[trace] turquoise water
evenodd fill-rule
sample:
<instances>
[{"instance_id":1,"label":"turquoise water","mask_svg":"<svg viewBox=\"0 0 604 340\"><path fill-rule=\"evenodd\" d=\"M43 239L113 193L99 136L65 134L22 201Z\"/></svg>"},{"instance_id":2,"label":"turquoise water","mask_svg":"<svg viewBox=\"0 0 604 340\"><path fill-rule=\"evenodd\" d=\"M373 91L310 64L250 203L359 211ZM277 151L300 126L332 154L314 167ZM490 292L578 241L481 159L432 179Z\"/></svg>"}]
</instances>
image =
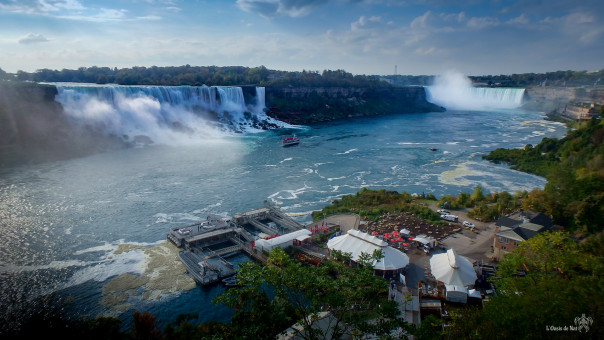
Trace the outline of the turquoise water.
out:
<instances>
[{"instance_id":1,"label":"turquoise water","mask_svg":"<svg viewBox=\"0 0 604 340\"><path fill-rule=\"evenodd\" d=\"M162 244L170 227L192 223L201 219L209 212L224 216L262 206L264 199L276 204L302 222L310 222L310 211L321 209L335 199L364 187L440 195L471 191L479 184L487 191L526 190L543 187L545 179L484 161L479 156L498 147L521 147L528 143L536 144L544 137L562 137L566 131L562 124L544 121L541 114L517 110L493 111L452 111L441 113L394 115L337 121L298 129L264 131L255 134L229 135L186 146L155 146L122 150L64 161L0 169L0 301L4 316L24 308L32 298L54 292L67 303L66 312L76 316L112 315L128 320L133 310L149 311L157 316L161 326L183 313L199 313L199 321L227 320L231 314L226 308L211 304L210 300L223 289L219 286L162 292L161 296L145 297L143 287L132 288L129 298L117 305L102 305L103 287L118 275L125 273L142 274L147 260L141 249L115 254L119 245L127 245L148 248ZM280 147L280 138L295 133L303 140L300 145L287 148ZM245 256L235 257L235 262L245 261Z\"/></svg>"}]
</instances>

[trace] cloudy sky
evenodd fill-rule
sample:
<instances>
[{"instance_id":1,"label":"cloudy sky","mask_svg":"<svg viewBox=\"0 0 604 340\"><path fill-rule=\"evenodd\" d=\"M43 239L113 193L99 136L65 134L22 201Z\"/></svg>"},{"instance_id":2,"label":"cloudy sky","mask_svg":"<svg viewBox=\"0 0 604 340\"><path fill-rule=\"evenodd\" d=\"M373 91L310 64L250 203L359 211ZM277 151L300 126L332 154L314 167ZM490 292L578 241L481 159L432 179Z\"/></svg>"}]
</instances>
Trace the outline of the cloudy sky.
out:
<instances>
[{"instance_id":1,"label":"cloudy sky","mask_svg":"<svg viewBox=\"0 0 604 340\"><path fill-rule=\"evenodd\" d=\"M162 0L0 0L0 68L8 72L100 66L118 67L147 66L213 65L222 66L239 65L253 67L263 65L271 69L296 71L307 70L344 69L355 74L393 74L397 65L397 74L439 74L448 70L455 70L470 75L503 74L565 70L598 70L604 68L604 0L402 0Z\"/></svg>"}]
</instances>

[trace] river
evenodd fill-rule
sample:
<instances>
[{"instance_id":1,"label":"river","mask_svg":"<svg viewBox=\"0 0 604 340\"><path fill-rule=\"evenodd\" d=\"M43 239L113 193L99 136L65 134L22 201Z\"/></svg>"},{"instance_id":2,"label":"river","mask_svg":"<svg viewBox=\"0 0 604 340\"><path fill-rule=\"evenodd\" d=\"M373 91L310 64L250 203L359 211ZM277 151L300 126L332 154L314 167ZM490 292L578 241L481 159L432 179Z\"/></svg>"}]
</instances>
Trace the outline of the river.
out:
<instances>
[{"instance_id":1,"label":"river","mask_svg":"<svg viewBox=\"0 0 604 340\"><path fill-rule=\"evenodd\" d=\"M228 320L230 312L226 307L213 305L210 300L223 289L219 286L204 288L191 285L183 273L169 273L170 262L176 258L174 251L165 247L166 232L173 226L189 224L202 219L209 213L225 216L261 207L266 199L302 222L310 222L310 212L320 209L341 196L354 193L363 187L440 195L471 191L480 184L486 192L526 190L544 187L545 179L482 160L480 156L498 147L512 148L537 143L544 137L562 137L566 130L562 124L545 121L542 114L515 109L497 109L418 114L407 114L351 119L300 127L236 134L218 133L194 143L171 145L154 145L108 152L81 158L0 169L0 301L4 320L21 319L33 299L51 293L63 302L65 313L77 317L114 316L129 321L134 310L147 311L157 316L161 327L181 313L197 313L199 322ZM280 145L280 139L291 134L300 136L301 145L285 148ZM233 261L240 262L247 259L240 254Z\"/></svg>"}]
</instances>

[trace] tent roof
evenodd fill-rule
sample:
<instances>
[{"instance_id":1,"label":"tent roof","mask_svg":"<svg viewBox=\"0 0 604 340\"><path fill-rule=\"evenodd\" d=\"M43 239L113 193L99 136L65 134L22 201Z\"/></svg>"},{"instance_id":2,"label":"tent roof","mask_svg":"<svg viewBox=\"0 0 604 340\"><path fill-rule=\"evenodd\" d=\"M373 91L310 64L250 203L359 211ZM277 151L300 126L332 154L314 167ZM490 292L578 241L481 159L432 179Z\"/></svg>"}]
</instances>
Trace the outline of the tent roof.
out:
<instances>
[{"instance_id":1,"label":"tent roof","mask_svg":"<svg viewBox=\"0 0 604 340\"><path fill-rule=\"evenodd\" d=\"M420 243L427 244L436 241L436 239L432 237L427 236L422 234L422 235L415 236L413 240Z\"/></svg>"},{"instance_id":2,"label":"tent roof","mask_svg":"<svg viewBox=\"0 0 604 340\"><path fill-rule=\"evenodd\" d=\"M458 255L453 249L450 249L445 253L433 255L430 261L431 271L436 280L440 281L447 285L452 285L465 286L473 284L477 277L476 273L472 264L467 258Z\"/></svg>"},{"instance_id":3,"label":"tent roof","mask_svg":"<svg viewBox=\"0 0 604 340\"><path fill-rule=\"evenodd\" d=\"M262 244L262 246L271 248L276 246L293 240L303 236L307 236L312 234L310 230L305 229L301 229L296 231L286 234L275 237L267 240L263 239L257 240L256 243Z\"/></svg>"},{"instance_id":4,"label":"tent roof","mask_svg":"<svg viewBox=\"0 0 604 340\"><path fill-rule=\"evenodd\" d=\"M384 241L374 236L355 230L349 230L347 234L335 237L328 241L327 245L329 249L339 250L346 253L350 253L353 261L358 261L359 257L363 252L372 255L374 250L381 250L384 256L381 260L374 264L374 269L383 270L395 270L405 267L409 262L407 255L400 251L391 247Z\"/></svg>"}]
</instances>

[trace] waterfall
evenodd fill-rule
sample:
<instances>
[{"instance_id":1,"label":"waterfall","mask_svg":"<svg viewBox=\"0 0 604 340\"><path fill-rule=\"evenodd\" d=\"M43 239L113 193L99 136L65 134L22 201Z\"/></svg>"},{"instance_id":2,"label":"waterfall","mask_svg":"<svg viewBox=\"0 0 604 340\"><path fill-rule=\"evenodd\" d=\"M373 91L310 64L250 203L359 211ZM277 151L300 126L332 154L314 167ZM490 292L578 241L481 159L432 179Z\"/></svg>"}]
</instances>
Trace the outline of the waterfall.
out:
<instances>
[{"instance_id":1,"label":"waterfall","mask_svg":"<svg viewBox=\"0 0 604 340\"><path fill-rule=\"evenodd\" d=\"M264 112L265 107L266 109L265 102L265 87L256 87L256 112Z\"/></svg>"},{"instance_id":2,"label":"waterfall","mask_svg":"<svg viewBox=\"0 0 604 340\"><path fill-rule=\"evenodd\" d=\"M156 143L167 144L179 144L193 142L210 138L217 138L233 132L250 132L284 126L283 123L267 117L264 111L264 88L256 88L257 96L252 103L246 104L241 87L195 86L142 86L54 84L59 92L55 100L61 104L69 117L84 126L102 130L107 133L119 136L130 141L137 136L144 136Z\"/></svg>"},{"instance_id":3,"label":"waterfall","mask_svg":"<svg viewBox=\"0 0 604 340\"><path fill-rule=\"evenodd\" d=\"M436 104L443 106L448 109L461 110L505 109L517 108L522 105L525 93L525 88L491 88L473 87L470 80L460 73L450 72L442 76L436 78L434 85L426 87L429 101Z\"/></svg>"}]
</instances>

